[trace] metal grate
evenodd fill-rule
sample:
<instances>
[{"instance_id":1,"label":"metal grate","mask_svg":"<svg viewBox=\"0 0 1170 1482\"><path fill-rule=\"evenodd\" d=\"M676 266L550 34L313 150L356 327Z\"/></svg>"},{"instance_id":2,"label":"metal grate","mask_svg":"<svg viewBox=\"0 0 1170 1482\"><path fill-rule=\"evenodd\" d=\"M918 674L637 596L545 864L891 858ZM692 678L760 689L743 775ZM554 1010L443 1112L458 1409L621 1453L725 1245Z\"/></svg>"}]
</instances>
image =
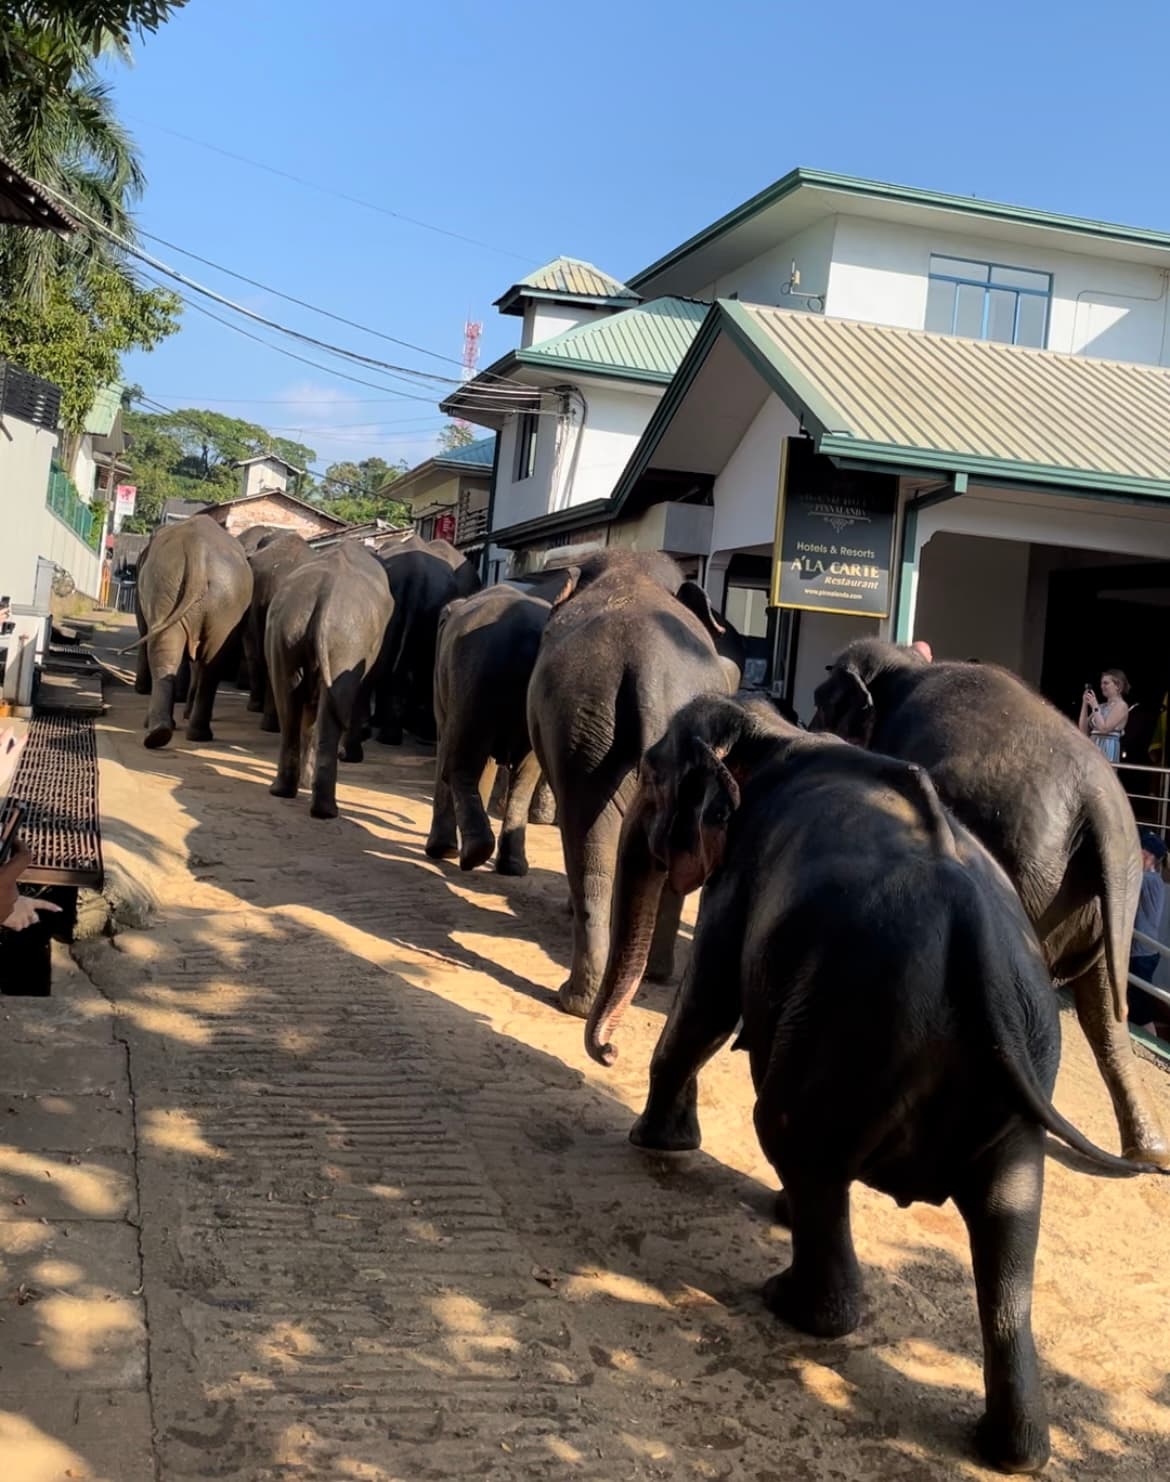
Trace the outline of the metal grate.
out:
<instances>
[{"instance_id":1,"label":"metal grate","mask_svg":"<svg viewBox=\"0 0 1170 1482\"><path fill-rule=\"evenodd\" d=\"M23 878L29 884L81 885L99 888L103 877L99 830L97 753L94 726L91 718L49 713L31 721L28 741L3 811L17 801L27 808L21 830L34 862Z\"/></svg>"},{"instance_id":2,"label":"metal grate","mask_svg":"<svg viewBox=\"0 0 1170 1482\"><path fill-rule=\"evenodd\" d=\"M8 362L0 360L0 416L15 417L50 431L56 431L59 419L61 390L53 383L30 373Z\"/></svg>"}]
</instances>

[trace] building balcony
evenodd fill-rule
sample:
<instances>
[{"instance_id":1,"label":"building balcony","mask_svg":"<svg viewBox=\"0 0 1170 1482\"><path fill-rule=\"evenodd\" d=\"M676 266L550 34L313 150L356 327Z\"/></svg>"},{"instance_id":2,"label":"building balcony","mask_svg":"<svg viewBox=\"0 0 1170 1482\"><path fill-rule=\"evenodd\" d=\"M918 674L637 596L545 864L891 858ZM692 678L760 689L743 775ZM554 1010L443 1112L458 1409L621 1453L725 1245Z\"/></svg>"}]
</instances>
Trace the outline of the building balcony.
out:
<instances>
[{"instance_id":1,"label":"building balcony","mask_svg":"<svg viewBox=\"0 0 1170 1482\"><path fill-rule=\"evenodd\" d=\"M57 463L51 465L46 503L51 513L74 532L83 542L92 547L96 547L102 533L89 506L82 500L72 481Z\"/></svg>"},{"instance_id":2,"label":"building balcony","mask_svg":"<svg viewBox=\"0 0 1170 1482\"><path fill-rule=\"evenodd\" d=\"M455 544L460 547L480 542L487 535L489 510L485 507L479 510L461 511L458 518Z\"/></svg>"}]
</instances>

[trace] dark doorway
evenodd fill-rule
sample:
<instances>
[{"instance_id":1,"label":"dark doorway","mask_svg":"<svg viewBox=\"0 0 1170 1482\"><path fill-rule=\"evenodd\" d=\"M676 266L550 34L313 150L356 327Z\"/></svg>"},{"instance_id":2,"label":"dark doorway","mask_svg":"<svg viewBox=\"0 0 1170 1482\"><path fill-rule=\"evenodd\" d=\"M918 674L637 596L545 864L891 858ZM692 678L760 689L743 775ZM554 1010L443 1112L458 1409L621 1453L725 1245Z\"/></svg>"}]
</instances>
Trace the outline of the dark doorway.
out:
<instances>
[{"instance_id":1,"label":"dark doorway","mask_svg":"<svg viewBox=\"0 0 1170 1482\"><path fill-rule=\"evenodd\" d=\"M1170 563L1145 562L1054 572L1050 576L1041 690L1063 712L1076 719L1084 686L1090 682L1098 693L1101 671L1107 668L1121 668L1129 678L1131 715L1123 745L1123 757L1136 765L1147 765L1149 748L1170 683Z\"/></svg>"}]
</instances>

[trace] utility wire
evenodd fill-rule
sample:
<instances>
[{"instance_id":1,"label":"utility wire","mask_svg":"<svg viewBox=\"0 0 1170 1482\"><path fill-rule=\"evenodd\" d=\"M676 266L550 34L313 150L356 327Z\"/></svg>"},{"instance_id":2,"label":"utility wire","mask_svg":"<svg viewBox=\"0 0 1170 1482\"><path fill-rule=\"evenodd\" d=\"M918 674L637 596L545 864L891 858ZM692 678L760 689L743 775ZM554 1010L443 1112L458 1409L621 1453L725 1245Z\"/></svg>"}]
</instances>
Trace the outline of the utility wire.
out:
<instances>
[{"instance_id":1,"label":"utility wire","mask_svg":"<svg viewBox=\"0 0 1170 1482\"><path fill-rule=\"evenodd\" d=\"M308 188L434 233L504 256L530 264L536 260L529 256L438 226L420 219L294 174L275 166L251 158L153 122L146 122L146 126L210 151Z\"/></svg>"},{"instance_id":2,"label":"utility wire","mask_svg":"<svg viewBox=\"0 0 1170 1482\"><path fill-rule=\"evenodd\" d=\"M74 213L138 261L189 289L265 327L326 352L370 368L388 373L411 384L425 381L451 387L452 393L466 383L461 380L387 362L336 346L267 318L203 285L139 248L80 208L52 186L45 186L46 190L57 197ZM509 381L506 387L483 387L477 393L496 405L527 400L531 393ZM387 389L370 382L359 382L380 389Z\"/></svg>"}]
</instances>

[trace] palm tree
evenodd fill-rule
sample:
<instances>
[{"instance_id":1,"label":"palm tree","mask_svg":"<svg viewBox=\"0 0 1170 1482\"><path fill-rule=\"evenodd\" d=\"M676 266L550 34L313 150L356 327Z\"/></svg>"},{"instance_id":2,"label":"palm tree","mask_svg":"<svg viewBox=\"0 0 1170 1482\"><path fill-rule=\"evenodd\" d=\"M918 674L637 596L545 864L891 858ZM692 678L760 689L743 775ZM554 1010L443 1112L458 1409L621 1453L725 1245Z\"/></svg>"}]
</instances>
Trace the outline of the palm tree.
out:
<instances>
[{"instance_id":1,"label":"palm tree","mask_svg":"<svg viewBox=\"0 0 1170 1482\"><path fill-rule=\"evenodd\" d=\"M140 195L145 181L133 142L114 114L109 88L94 76L91 57L77 55L72 76L62 85L44 85L44 77L28 71L0 96L0 154L110 230L128 239L134 234L128 208ZM10 290L41 303L54 272L76 272L88 254L98 253L108 262L111 255L98 235L84 231L72 242L62 242L50 233L6 233L9 240L0 247L0 274ZM25 56L50 53L54 43L41 34L25 40Z\"/></svg>"}]
</instances>

